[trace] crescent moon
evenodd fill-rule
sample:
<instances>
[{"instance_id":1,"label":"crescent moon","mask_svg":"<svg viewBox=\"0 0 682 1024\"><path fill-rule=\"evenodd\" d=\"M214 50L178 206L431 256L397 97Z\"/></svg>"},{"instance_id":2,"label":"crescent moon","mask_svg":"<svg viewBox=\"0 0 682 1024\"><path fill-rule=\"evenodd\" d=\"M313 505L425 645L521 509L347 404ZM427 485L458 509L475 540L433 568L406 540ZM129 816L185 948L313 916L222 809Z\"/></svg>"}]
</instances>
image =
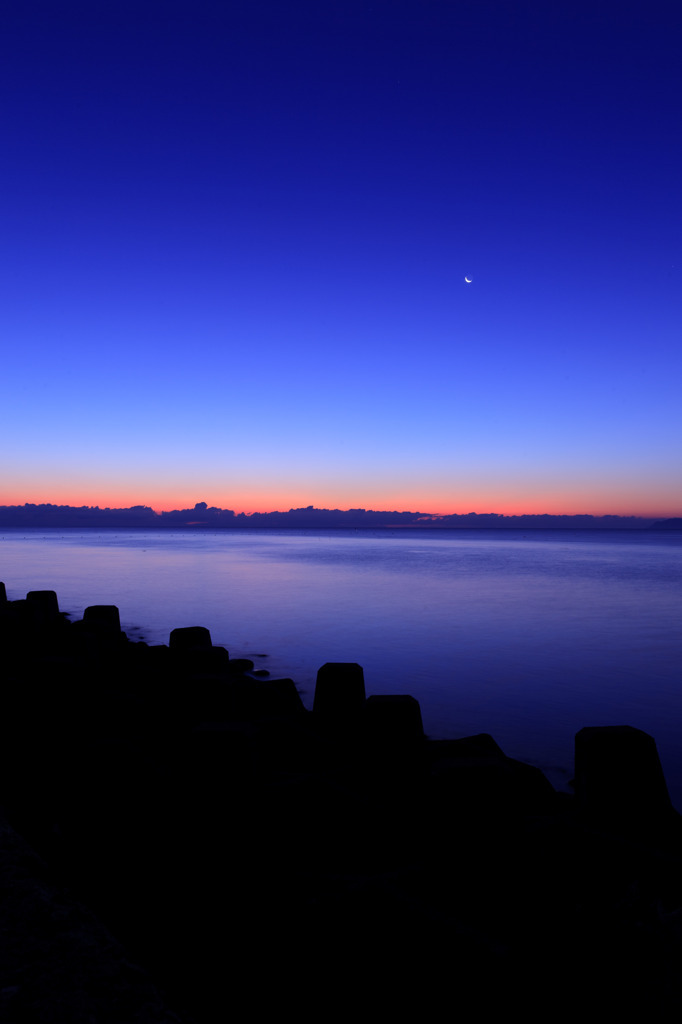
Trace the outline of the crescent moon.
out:
<instances>
[{"instance_id":1,"label":"crescent moon","mask_svg":"<svg viewBox=\"0 0 682 1024\"><path fill-rule=\"evenodd\" d=\"M466 283L472 283L472 279L469 279L469 278L465 276L465 279L464 279Z\"/></svg>"}]
</instances>

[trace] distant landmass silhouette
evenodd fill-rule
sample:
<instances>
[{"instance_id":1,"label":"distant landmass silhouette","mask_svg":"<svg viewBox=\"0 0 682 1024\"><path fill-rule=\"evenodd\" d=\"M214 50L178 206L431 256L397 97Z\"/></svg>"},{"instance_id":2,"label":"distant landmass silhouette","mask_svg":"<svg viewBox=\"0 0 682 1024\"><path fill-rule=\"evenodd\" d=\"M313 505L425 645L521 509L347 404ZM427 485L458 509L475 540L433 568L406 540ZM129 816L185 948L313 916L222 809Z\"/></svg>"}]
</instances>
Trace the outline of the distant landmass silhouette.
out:
<instances>
[{"instance_id":1,"label":"distant landmass silhouette","mask_svg":"<svg viewBox=\"0 0 682 1024\"><path fill-rule=\"evenodd\" d=\"M312 506L284 511L236 513L232 510L208 506L206 502L199 502L192 508L161 512L142 505L116 509L93 506L78 507L46 503L0 506L0 527L62 527L67 528L142 527L150 529L187 528L237 529L244 528L343 528L347 529L417 527L421 528L604 529L682 529L682 518L657 519L632 516L555 515L543 514L507 515L494 513L438 514L415 511L380 511L358 508L345 510L316 508Z\"/></svg>"}]
</instances>

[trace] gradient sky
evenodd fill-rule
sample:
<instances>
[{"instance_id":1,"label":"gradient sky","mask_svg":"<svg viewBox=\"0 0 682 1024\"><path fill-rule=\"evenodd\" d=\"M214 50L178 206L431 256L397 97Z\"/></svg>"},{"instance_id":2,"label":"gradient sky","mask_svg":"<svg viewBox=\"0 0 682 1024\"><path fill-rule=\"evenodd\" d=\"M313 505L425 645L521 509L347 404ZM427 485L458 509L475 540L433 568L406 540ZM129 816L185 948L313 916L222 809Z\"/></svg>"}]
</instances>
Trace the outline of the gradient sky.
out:
<instances>
[{"instance_id":1,"label":"gradient sky","mask_svg":"<svg viewBox=\"0 0 682 1024\"><path fill-rule=\"evenodd\" d=\"M682 12L672 2L518 2L514 0L238 0L83 0L5 4L0 19L1 140L0 395L1 458L0 501L178 508L202 501L242 512L303 506L391 508L437 512L682 514L682 132Z\"/></svg>"}]
</instances>

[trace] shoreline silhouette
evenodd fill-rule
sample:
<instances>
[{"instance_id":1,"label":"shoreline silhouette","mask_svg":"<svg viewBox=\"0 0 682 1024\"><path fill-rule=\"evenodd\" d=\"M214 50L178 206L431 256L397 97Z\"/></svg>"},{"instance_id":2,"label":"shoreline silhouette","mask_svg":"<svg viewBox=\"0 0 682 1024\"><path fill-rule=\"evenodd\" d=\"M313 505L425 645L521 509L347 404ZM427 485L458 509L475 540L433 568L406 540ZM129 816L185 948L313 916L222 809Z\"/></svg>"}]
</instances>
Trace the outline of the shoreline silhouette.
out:
<instances>
[{"instance_id":1,"label":"shoreline silhouette","mask_svg":"<svg viewBox=\"0 0 682 1024\"><path fill-rule=\"evenodd\" d=\"M576 736L574 796L556 792L540 770L507 756L490 734L435 741L424 736L418 702L407 695L368 696L359 664L324 664L318 674L313 710L306 711L292 679L272 679L245 659L231 659L202 626L175 628L163 646L131 641L121 630L117 606L91 606L73 623L61 612L54 591L30 591L24 600L9 601L0 587L0 638L6 675L2 722L3 808L10 825L0 830L7 898L2 923L2 981L10 1019L60 1006L64 1019L168 1021L170 1004L183 1021L214 1022L217 1012L272 1010L291 1003L305 1015L366 1005L442 1012L443 999L459 1006L543 1005L557 996L577 1005L604 999L613 1007L642 1002L650 1011L676 1004L682 935L677 923L682 905L682 818L671 805L653 738L624 724L583 728ZM75 920L105 960L90 980L83 972L71 930Z\"/></svg>"}]
</instances>

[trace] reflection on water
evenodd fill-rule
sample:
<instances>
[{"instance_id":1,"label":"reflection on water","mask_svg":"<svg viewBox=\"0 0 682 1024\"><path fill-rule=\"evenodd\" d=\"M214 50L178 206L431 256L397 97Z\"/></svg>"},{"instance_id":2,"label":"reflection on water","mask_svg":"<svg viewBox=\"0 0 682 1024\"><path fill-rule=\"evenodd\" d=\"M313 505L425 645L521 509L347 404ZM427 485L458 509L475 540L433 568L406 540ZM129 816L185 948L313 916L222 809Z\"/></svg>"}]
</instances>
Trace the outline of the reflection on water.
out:
<instances>
[{"instance_id":1,"label":"reflection on water","mask_svg":"<svg viewBox=\"0 0 682 1024\"><path fill-rule=\"evenodd\" d=\"M187 532L5 530L0 543L2 573L11 598L22 597L28 589L57 589L61 607L80 617L85 606L97 603L118 603L124 630L139 627L150 643L166 642L171 627L201 624L237 657L267 652L271 673L295 678L310 705L316 669L326 661L358 661L364 668L368 692L412 692L420 700L426 729L433 736L455 736L490 731L508 753L542 765L556 784L570 775L573 735L583 725L632 724L655 735L677 805L682 807L682 634L679 627L682 590L682 535L629 532L538 531L302 531Z\"/></svg>"}]
</instances>

